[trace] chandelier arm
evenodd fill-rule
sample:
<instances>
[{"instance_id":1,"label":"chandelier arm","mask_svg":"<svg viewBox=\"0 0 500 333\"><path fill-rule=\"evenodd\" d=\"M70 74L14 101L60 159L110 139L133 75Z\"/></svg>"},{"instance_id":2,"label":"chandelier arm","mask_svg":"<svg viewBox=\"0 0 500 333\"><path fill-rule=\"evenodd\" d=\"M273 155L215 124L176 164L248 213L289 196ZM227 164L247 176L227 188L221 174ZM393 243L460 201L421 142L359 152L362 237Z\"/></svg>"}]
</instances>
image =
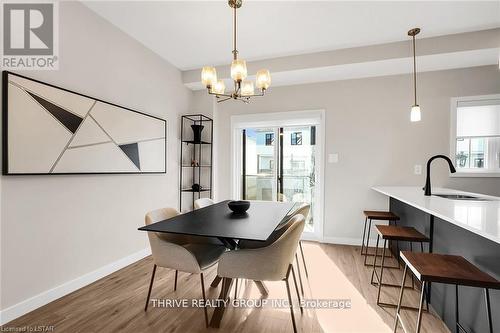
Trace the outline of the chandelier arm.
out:
<instances>
[{"instance_id":1,"label":"chandelier arm","mask_svg":"<svg viewBox=\"0 0 500 333\"><path fill-rule=\"evenodd\" d=\"M232 97L227 97L223 99L217 99L217 103L225 102L226 101L232 99ZM224 96L226 96L225 94Z\"/></svg>"},{"instance_id":2,"label":"chandelier arm","mask_svg":"<svg viewBox=\"0 0 500 333\"><path fill-rule=\"evenodd\" d=\"M227 94L223 94L213 93L209 91L208 92L209 95L213 95L217 97L223 96L226 97L232 97L232 95Z\"/></svg>"}]
</instances>

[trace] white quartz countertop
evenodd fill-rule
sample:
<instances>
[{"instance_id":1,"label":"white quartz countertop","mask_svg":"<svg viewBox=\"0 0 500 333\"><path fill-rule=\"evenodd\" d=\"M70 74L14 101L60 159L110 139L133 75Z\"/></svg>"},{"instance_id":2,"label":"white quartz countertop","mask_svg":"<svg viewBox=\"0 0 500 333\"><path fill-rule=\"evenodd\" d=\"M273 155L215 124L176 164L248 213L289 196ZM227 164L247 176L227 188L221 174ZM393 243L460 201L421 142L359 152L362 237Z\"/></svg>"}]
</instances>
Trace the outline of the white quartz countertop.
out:
<instances>
[{"instance_id":1,"label":"white quartz countertop","mask_svg":"<svg viewBox=\"0 0 500 333\"><path fill-rule=\"evenodd\" d=\"M455 225L500 244L500 197L495 197L482 194L466 192L451 189L441 188L432 188L432 196L425 196L421 187L398 186L377 186L372 189L382 194L398 200L443 220L447 221ZM488 199L490 201L455 200L434 196L437 194L457 194L468 195Z\"/></svg>"}]
</instances>

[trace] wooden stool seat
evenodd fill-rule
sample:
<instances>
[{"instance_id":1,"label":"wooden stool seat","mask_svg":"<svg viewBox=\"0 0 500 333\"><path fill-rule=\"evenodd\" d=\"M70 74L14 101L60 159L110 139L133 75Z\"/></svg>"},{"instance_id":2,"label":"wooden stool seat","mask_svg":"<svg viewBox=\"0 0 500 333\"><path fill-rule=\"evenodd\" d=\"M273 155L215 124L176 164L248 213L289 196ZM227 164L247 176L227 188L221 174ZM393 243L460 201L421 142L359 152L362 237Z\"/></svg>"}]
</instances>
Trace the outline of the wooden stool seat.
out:
<instances>
[{"instance_id":1,"label":"wooden stool seat","mask_svg":"<svg viewBox=\"0 0 500 333\"><path fill-rule=\"evenodd\" d=\"M397 304L381 302L380 299L381 290L382 286L393 287L400 287L397 284L383 283L383 276L384 268L389 268L384 265L385 259L385 254L388 241L398 241L408 242L412 251L413 251L413 242L420 243L420 251L424 252L423 242L429 242L429 238L412 227L408 227L388 225L374 225L378 234L377 237L376 248L374 262L371 278L371 283L378 286L377 305L388 307L397 307ZM378 256L378 248L380 237L384 240L382 256L382 262L380 266L380 273L377 272L375 263ZM405 306L404 309L419 310L418 308ZM410 288L414 289L414 278L411 274L412 284ZM396 259L399 267L399 253L397 253ZM406 269L404 273L406 275L407 271ZM405 288L409 287L403 284ZM376 283L373 279L376 278Z\"/></svg>"},{"instance_id":2,"label":"wooden stool seat","mask_svg":"<svg viewBox=\"0 0 500 333\"><path fill-rule=\"evenodd\" d=\"M372 228L372 221L389 221L389 225L393 220L395 225L401 219L397 215L389 211L375 211L365 210L363 212L365 217L361 249L360 253L364 256L364 262L365 266L372 266L372 263L368 263L367 258L375 255L368 252L369 245L371 226ZM398 246L397 252L399 252L399 244ZM366 243L364 242L366 238ZM367 237L365 238L366 233Z\"/></svg>"},{"instance_id":3,"label":"wooden stool seat","mask_svg":"<svg viewBox=\"0 0 500 333\"><path fill-rule=\"evenodd\" d=\"M484 292L489 333L493 333L490 299L489 294L489 289L500 289L500 282L475 266L461 256L430 253L417 253L409 251L401 251L400 256L405 263L405 267L402 280L393 333L397 331L398 324L401 323L405 332L406 330L401 319L400 313L406 277L406 273L408 269L422 282L419 310L416 326L416 333L420 332L422 317L422 313L425 289L428 284L434 282L455 285L455 314L456 332L468 332L461 324L459 320L459 286L463 286L483 288Z\"/></svg>"},{"instance_id":4,"label":"wooden stool seat","mask_svg":"<svg viewBox=\"0 0 500 333\"><path fill-rule=\"evenodd\" d=\"M412 227L408 227L387 225L376 225L375 227L378 233L382 239L387 240L394 240L414 242L429 242L429 238Z\"/></svg>"},{"instance_id":5,"label":"wooden stool seat","mask_svg":"<svg viewBox=\"0 0 500 333\"><path fill-rule=\"evenodd\" d=\"M457 284L463 286L467 286L483 288L500 289L500 282L493 277L479 269L461 256L430 253L418 253L407 251L401 251L401 257L408 267L420 281L435 282L449 284Z\"/></svg>"},{"instance_id":6,"label":"wooden stool seat","mask_svg":"<svg viewBox=\"0 0 500 333\"><path fill-rule=\"evenodd\" d=\"M363 211L364 214L367 219L376 220L380 220L393 221L400 220L400 218L395 214L389 211Z\"/></svg>"}]
</instances>

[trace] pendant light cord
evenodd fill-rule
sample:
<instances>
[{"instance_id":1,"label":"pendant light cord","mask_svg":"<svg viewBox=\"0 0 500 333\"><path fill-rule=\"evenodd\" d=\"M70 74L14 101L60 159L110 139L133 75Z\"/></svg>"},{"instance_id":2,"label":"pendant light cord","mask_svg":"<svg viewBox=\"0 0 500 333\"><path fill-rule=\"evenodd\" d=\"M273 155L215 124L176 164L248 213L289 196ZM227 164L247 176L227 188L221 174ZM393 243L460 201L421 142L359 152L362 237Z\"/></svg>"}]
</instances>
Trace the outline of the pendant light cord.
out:
<instances>
[{"instance_id":1,"label":"pendant light cord","mask_svg":"<svg viewBox=\"0 0 500 333\"><path fill-rule=\"evenodd\" d=\"M416 67L416 50L415 35L413 35L413 61L414 79L414 105L417 105L417 92Z\"/></svg>"},{"instance_id":2,"label":"pendant light cord","mask_svg":"<svg viewBox=\"0 0 500 333\"><path fill-rule=\"evenodd\" d=\"M234 7L233 18L233 59L236 60L237 58L237 54L238 54L236 41L237 25L236 13L237 7L235 3Z\"/></svg>"}]
</instances>

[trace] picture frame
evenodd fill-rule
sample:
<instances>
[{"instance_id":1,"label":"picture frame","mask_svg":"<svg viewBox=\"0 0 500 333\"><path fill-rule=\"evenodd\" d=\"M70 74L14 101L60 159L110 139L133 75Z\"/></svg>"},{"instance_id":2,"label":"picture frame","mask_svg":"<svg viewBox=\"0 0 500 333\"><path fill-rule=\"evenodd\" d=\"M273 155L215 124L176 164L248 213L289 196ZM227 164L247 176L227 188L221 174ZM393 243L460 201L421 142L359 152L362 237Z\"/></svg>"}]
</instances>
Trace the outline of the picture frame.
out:
<instances>
[{"instance_id":1,"label":"picture frame","mask_svg":"<svg viewBox=\"0 0 500 333\"><path fill-rule=\"evenodd\" d=\"M2 175L71 175L94 174L161 174L167 172L167 120L138 111L8 71L2 71L2 152L3 156Z\"/></svg>"}]
</instances>

